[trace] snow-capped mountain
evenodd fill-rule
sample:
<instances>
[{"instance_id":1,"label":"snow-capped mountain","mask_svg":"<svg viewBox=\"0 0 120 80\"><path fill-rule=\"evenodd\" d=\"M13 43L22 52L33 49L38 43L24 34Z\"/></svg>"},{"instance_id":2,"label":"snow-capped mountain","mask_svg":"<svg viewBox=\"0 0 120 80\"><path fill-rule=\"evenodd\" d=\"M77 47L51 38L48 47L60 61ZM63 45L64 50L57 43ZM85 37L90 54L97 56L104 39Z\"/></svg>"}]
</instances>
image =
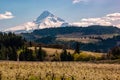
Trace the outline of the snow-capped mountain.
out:
<instances>
[{"instance_id":1,"label":"snow-capped mountain","mask_svg":"<svg viewBox=\"0 0 120 80\"><path fill-rule=\"evenodd\" d=\"M14 32L19 33L26 32L30 32L36 29L53 28L51 27L63 27L68 25L70 23L68 23L64 20L56 16L48 11L44 11L38 18L31 22L28 22L18 26L9 28L4 31L7 32Z\"/></svg>"},{"instance_id":2,"label":"snow-capped mountain","mask_svg":"<svg viewBox=\"0 0 120 80\"><path fill-rule=\"evenodd\" d=\"M55 27L67 26L68 24L66 21L54 15L47 11L44 11L34 22L36 25L37 23L38 29L48 28Z\"/></svg>"}]
</instances>

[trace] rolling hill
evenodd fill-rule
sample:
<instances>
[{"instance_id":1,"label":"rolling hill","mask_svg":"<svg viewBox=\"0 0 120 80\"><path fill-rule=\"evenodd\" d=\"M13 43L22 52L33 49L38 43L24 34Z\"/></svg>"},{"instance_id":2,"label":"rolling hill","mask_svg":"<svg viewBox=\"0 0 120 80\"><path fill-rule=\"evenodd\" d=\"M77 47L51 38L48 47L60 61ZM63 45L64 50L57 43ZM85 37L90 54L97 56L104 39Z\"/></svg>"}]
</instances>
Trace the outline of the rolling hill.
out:
<instances>
[{"instance_id":1,"label":"rolling hill","mask_svg":"<svg viewBox=\"0 0 120 80\"><path fill-rule=\"evenodd\" d=\"M98 35L98 36L108 34L113 34L111 35L116 34L120 34L120 29L116 27L110 26L105 26L93 25L95 26L83 27L78 27L72 26L64 27L52 28L48 28L35 30L31 33L22 33L22 36L29 40L29 39L33 39L34 37L34 41L36 39L38 39L42 37L48 36L61 37L61 36L64 37L62 36L68 37L69 37L69 38L74 36L74 38L87 37Z\"/></svg>"},{"instance_id":2,"label":"rolling hill","mask_svg":"<svg viewBox=\"0 0 120 80\"><path fill-rule=\"evenodd\" d=\"M29 41L33 41L39 43L41 43L47 45L51 44L64 45L68 48L70 48L74 49L75 43L78 42L79 42L82 50L93 51L107 52L109 49L117 45L119 45L120 41L119 42L120 38L119 38L120 33L120 29L116 27L110 26L105 26L93 25L95 26L84 27L80 27L70 26L66 27L50 28L36 30L31 33L22 33L21 35Z\"/></svg>"}]
</instances>

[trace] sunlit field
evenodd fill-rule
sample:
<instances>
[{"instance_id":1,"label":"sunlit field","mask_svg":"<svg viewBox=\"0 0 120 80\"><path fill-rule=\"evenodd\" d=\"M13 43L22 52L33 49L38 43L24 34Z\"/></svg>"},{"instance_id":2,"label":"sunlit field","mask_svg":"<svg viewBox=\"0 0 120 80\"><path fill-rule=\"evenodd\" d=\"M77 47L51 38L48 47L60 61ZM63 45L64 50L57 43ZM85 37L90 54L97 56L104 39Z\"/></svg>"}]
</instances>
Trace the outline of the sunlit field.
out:
<instances>
[{"instance_id":1,"label":"sunlit field","mask_svg":"<svg viewBox=\"0 0 120 80\"><path fill-rule=\"evenodd\" d=\"M9 62L1 61L0 64L0 80L120 80L120 64L109 64L105 63L105 64L100 63L100 64L91 63L75 62Z\"/></svg>"}]
</instances>

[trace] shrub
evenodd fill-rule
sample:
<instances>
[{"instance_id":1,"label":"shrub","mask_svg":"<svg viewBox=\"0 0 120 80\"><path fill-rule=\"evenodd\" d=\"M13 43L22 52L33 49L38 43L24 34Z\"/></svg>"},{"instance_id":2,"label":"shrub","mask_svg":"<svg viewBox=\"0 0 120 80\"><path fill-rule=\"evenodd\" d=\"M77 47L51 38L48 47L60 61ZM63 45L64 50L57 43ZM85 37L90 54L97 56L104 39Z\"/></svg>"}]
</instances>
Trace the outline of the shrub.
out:
<instances>
[{"instance_id":1,"label":"shrub","mask_svg":"<svg viewBox=\"0 0 120 80\"><path fill-rule=\"evenodd\" d=\"M82 53L80 54L74 54L73 57L74 55L74 60L77 61L89 61L98 59L94 56L90 54Z\"/></svg>"},{"instance_id":2,"label":"shrub","mask_svg":"<svg viewBox=\"0 0 120 80\"><path fill-rule=\"evenodd\" d=\"M70 53L69 51L68 53L66 49L63 49L62 54L61 52L60 57L61 61L73 61L75 59L73 57Z\"/></svg>"},{"instance_id":3,"label":"shrub","mask_svg":"<svg viewBox=\"0 0 120 80\"><path fill-rule=\"evenodd\" d=\"M29 49L25 48L24 48L22 52L20 53L19 57L20 61L33 61L34 60L33 55L33 51Z\"/></svg>"},{"instance_id":4,"label":"shrub","mask_svg":"<svg viewBox=\"0 0 120 80\"><path fill-rule=\"evenodd\" d=\"M108 52L108 58L113 59L120 59L120 47L117 46L113 48Z\"/></svg>"}]
</instances>

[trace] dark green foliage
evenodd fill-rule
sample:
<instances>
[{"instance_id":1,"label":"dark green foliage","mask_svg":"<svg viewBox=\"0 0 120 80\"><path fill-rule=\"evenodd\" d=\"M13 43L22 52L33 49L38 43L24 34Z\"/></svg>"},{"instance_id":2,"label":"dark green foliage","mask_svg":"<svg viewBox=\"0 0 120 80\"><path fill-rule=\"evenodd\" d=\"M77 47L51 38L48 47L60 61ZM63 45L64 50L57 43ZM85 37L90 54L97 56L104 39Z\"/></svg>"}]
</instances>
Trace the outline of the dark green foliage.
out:
<instances>
[{"instance_id":1,"label":"dark green foliage","mask_svg":"<svg viewBox=\"0 0 120 80\"><path fill-rule=\"evenodd\" d=\"M100 34L98 35L103 34L107 34L120 33L120 29L116 28L118 27L109 26L105 26L93 25L95 26L83 27L77 27L73 26L69 27L71 26L66 27L54 28L50 28L46 29L36 30L32 33L30 34L34 35L47 36L52 36L61 35L62 33L62 35L66 34L77 33L81 33L85 35L86 35L90 34L88 35L92 34L90 35L95 34Z\"/></svg>"},{"instance_id":2,"label":"dark green foliage","mask_svg":"<svg viewBox=\"0 0 120 80\"><path fill-rule=\"evenodd\" d=\"M20 61L44 61L46 56L46 52L43 50L42 49L40 46L38 50L36 46L35 49L35 50L28 49L27 47L26 47L22 49L24 50L20 53L19 58Z\"/></svg>"},{"instance_id":3,"label":"dark green foliage","mask_svg":"<svg viewBox=\"0 0 120 80\"><path fill-rule=\"evenodd\" d=\"M81 48L82 50L93 51L107 52L108 52L108 50L117 45L119 44L117 44L120 40L120 36L114 36L116 37L106 39L96 43L95 43L81 44Z\"/></svg>"},{"instance_id":4,"label":"dark green foliage","mask_svg":"<svg viewBox=\"0 0 120 80\"><path fill-rule=\"evenodd\" d=\"M113 48L109 51L108 56L109 57L112 59L120 59L120 47L117 46Z\"/></svg>"},{"instance_id":5,"label":"dark green foliage","mask_svg":"<svg viewBox=\"0 0 120 80\"><path fill-rule=\"evenodd\" d=\"M19 57L20 61L34 61L33 55L33 51L29 49L25 48L24 49L22 53L21 53Z\"/></svg>"},{"instance_id":6,"label":"dark green foliage","mask_svg":"<svg viewBox=\"0 0 120 80\"><path fill-rule=\"evenodd\" d=\"M2 45L0 49L0 60L7 60L7 54L6 47L5 47Z\"/></svg>"},{"instance_id":7,"label":"dark green foliage","mask_svg":"<svg viewBox=\"0 0 120 80\"><path fill-rule=\"evenodd\" d=\"M32 42L30 40L29 45L31 48L32 46Z\"/></svg>"},{"instance_id":8,"label":"dark green foliage","mask_svg":"<svg viewBox=\"0 0 120 80\"><path fill-rule=\"evenodd\" d=\"M68 59L66 58L68 58L66 49L63 49L63 51L60 56L62 62L63 61L67 61Z\"/></svg>"},{"instance_id":9,"label":"dark green foliage","mask_svg":"<svg viewBox=\"0 0 120 80\"><path fill-rule=\"evenodd\" d=\"M43 50L42 49L40 46L36 54L38 62L39 61L43 61L44 60L46 56L46 52Z\"/></svg>"},{"instance_id":10,"label":"dark green foliage","mask_svg":"<svg viewBox=\"0 0 120 80\"><path fill-rule=\"evenodd\" d=\"M9 47L16 47L16 49L17 49L22 46L23 46L24 42L24 39L20 36L16 35L12 33L7 33L9 34L5 33L0 33L0 45L3 45L8 48Z\"/></svg>"},{"instance_id":11,"label":"dark green foliage","mask_svg":"<svg viewBox=\"0 0 120 80\"><path fill-rule=\"evenodd\" d=\"M0 33L0 60L12 60L16 61L17 59L17 52L16 54L17 49L21 48L24 44L25 40L26 39L24 39L20 36L16 35L13 33Z\"/></svg>"},{"instance_id":12,"label":"dark green foliage","mask_svg":"<svg viewBox=\"0 0 120 80\"><path fill-rule=\"evenodd\" d=\"M71 52L68 53L66 49L63 49L62 54L61 52L60 57L61 61L73 61L73 56L69 53Z\"/></svg>"},{"instance_id":13,"label":"dark green foliage","mask_svg":"<svg viewBox=\"0 0 120 80\"><path fill-rule=\"evenodd\" d=\"M48 36L46 36L35 40L35 42L37 42L40 43L38 42L42 43L47 44L51 43L55 41L56 37Z\"/></svg>"},{"instance_id":14,"label":"dark green foliage","mask_svg":"<svg viewBox=\"0 0 120 80\"><path fill-rule=\"evenodd\" d=\"M45 56L46 56L45 50L44 52L41 48L39 50L35 49L35 51L34 51L30 49L28 49L27 45L24 44L27 43L25 39L24 40L21 36L17 35L13 34L15 33L0 33L0 60L12 60L17 61L15 60L26 61L33 61L38 60L43 61ZM33 46L33 43L31 42L29 42L29 46Z\"/></svg>"},{"instance_id":15,"label":"dark green foliage","mask_svg":"<svg viewBox=\"0 0 120 80\"><path fill-rule=\"evenodd\" d=\"M17 60L17 56L16 49L14 48L9 47L7 51L10 51L8 52L7 53L8 56L6 56L10 59L8 60L12 60L16 61Z\"/></svg>"},{"instance_id":16,"label":"dark green foliage","mask_svg":"<svg viewBox=\"0 0 120 80\"><path fill-rule=\"evenodd\" d=\"M16 61L17 60L17 56L16 49L11 47L6 48L5 46L2 46L0 50L0 60L12 60Z\"/></svg>"},{"instance_id":17,"label":"dark green foliage","mask_svg":"<svg viewBox=\"0 0 120 80\"><path fill-rule=\"evenodd\" d=\"M79 54L80 52L80 45L77 41L76 43L75 50L76 51L74 52Z\"/></svg>"},{"instance_id":18,"label":"dark green foliage","mask_svg":"<svg viewBox=\"0 0 120 80\"><path fill-rule=\"evenodd\" d=\"M71 52L68 52L67 57L68 61L73 61L74 59L74 57L69 53Z\"/></svg>"}]
</instances>

